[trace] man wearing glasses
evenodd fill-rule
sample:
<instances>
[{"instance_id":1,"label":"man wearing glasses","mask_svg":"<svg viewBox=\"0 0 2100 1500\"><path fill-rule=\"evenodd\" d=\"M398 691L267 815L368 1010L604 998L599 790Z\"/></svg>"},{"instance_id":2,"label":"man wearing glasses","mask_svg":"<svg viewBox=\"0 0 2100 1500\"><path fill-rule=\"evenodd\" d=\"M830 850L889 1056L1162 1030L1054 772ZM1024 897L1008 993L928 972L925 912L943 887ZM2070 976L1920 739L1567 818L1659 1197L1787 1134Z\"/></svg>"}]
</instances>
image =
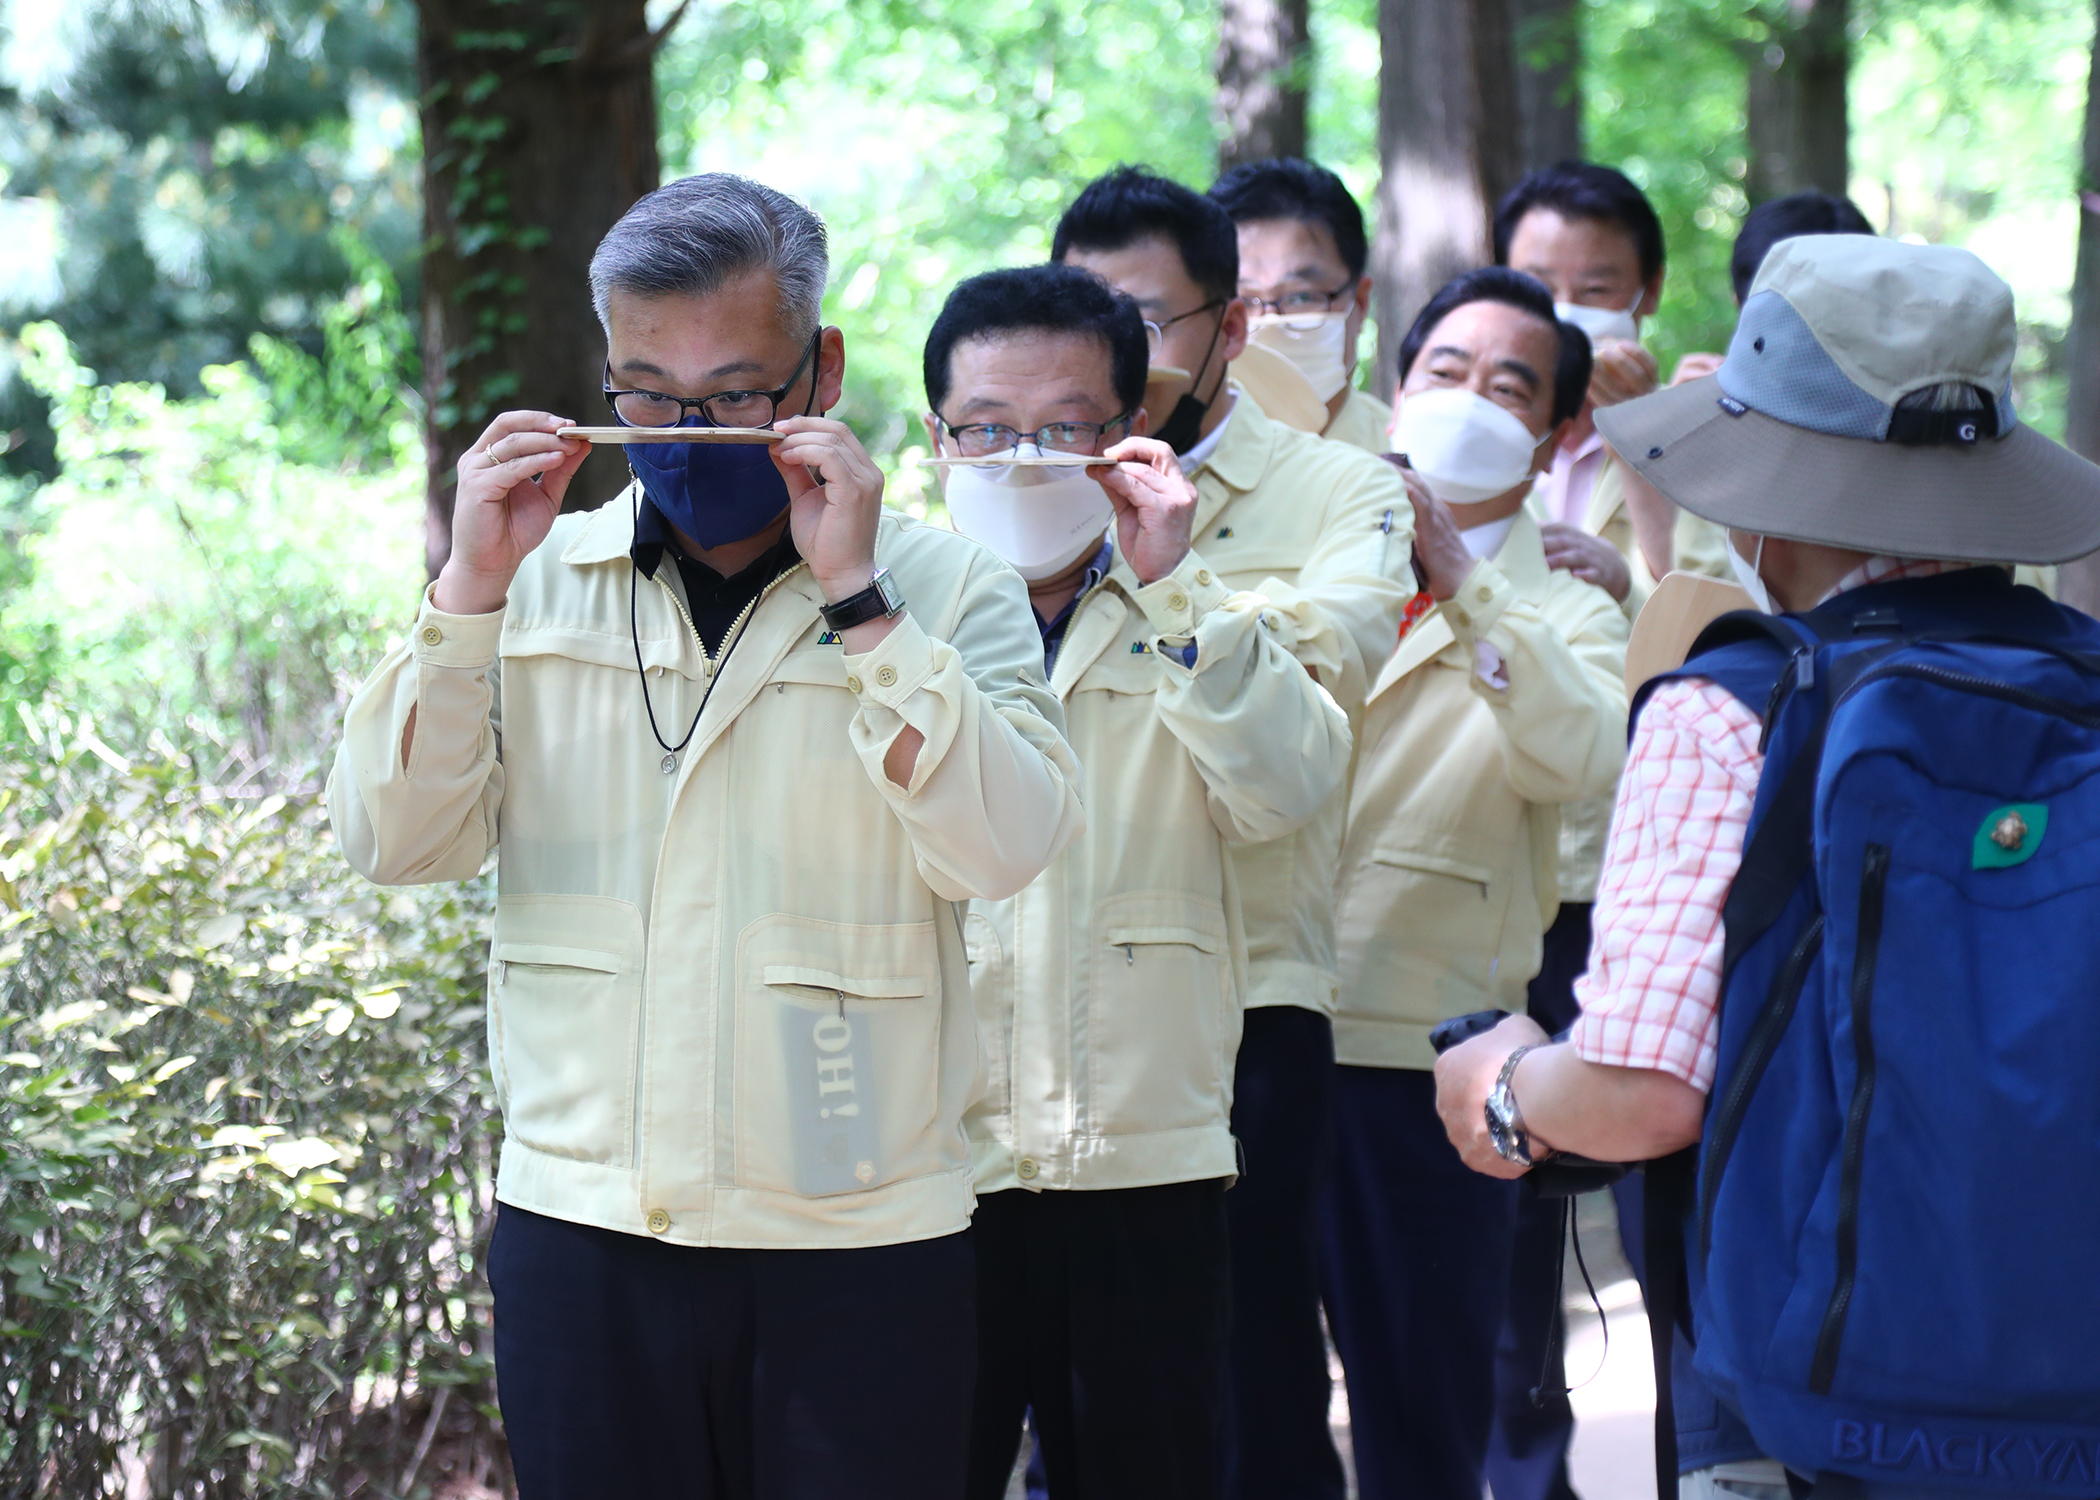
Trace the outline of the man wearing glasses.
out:
<instances>
[{"instance_id":1,"label":"man wearing glasses","mask_svg":"<svg viewBox=\"0 0 2100 1500\"><path fill-rule=\"evenodd\" d=\"M1224 1192L1237 1167L1228 1122L1245 971L1245 940L1228 841L1275 840L1303 825L1343 783L1351 743L1345 716L1292 657L1260 597L1228 589L1190 535L1200 501L1165 444L1142 436L1147 343L1137 308L1091 273L1058 264L984 273L954 289L924 350L931 436L943 454L1074 456L1072 467L947 470L946 500L956 526L1004 555L1029 581L1048 672L1088 777L1089 827L1039 878L1010 900L971 902L965 927L981 1029L992 1041L987 1091L965 1117L976 1163L979 1357L969 1493L972 1500L1005 1496L1025 1408L1032 1409L1051 1496L1114 1500L1213 1500L1230 1302Z\"/></svg>"},{"instance_id":2,"label":"man wearing glasses","mask_svg":"<svg viewBox=\"0 0 2100 1500\"><path fill-rule=\"evenodd\" d=\"M1092 270L1132 297L1159 331L1152 366L1189 372L1149 383L1145 398L1152 431L1173 446L1198 492L1192 543L1224 588L1260 596L1284 646L1353 717L1398 640L1402 611L1416 591L1411 574L1412 511L1396 469L1353 447L1284 428L1227 381L1225 366L1246 345L1247 309L1239 299L1237 233L1225 209L1201 193L1128 166L1092 182L1065 212L1052 239L1055 258ZM1328 1433L1329 1376L1319 1310L1317 1201L1332 1153L1334 1059L1331 1020L1337 989L1334 894L1347 794L1339 790L1298 833L1234 848L1248 947L1247 1013L1236 1068L1231 1126L1243 1152L1243 1176L1226 1198L1234 1290L1225 1491L1232 1496L1343 1495L1342 1469Z\"/></svg>"},{"instance_id":3,"label":"man wearing glasses","mask_svg":"<svg viewBox=\"0 0 2100 1500\"><path fill-rule=\"evenodd\" d=\"M489 1261L501 1402L525 1499L959 1496L965 1475L974 1344L971 1163L961 1117L977 1086L979 1049L956 902L1009 896L1036 877L1081 826L1076 773L1020 582L979 546L882 511L880 474L849 430L822 416L842 390L843 338L818 320L827 262L823 225L804 207L762 185L719 173L675 182L641 200L600 243L590 277L609 346L607 392L621 424L770 430L780 441L630 443L636 486L599 512L556 517L566 485L589 450L546 412L499 415L460 464L452 554L408 636L352 701L329 795L334 826L353 865L383 884L472 879L498 850L496 928L490 956L490 1052L505 1132Z\"/></svg>"},{"instance_id":4,"label":"man wearing glasses","mask_svg":"<svg viewBox=\"0 0 2100 1500\"><path fill-rule=\"evenodd\" d=\"M1366 271L1367 245L1361 209L1339 177L1324 167L1294 157L1242 164L1229 170L1208 194L1226 210L1237 229L1240 296L1252 311L1249 339L1287 357L1326 403L1330 419L1320 435L1381 455L1390 450L1391 405L1354 386L1359 342L1374 286Z\"/></svg>"}]
</instances>

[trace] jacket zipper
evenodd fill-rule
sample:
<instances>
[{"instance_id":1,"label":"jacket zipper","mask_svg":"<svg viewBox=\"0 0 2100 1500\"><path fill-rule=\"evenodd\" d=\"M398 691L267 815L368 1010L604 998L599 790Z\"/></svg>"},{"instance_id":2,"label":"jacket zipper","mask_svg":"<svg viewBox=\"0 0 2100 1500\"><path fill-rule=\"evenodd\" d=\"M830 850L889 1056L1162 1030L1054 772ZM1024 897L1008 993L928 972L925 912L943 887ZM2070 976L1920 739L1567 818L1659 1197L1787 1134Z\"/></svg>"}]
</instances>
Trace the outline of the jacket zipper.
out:
<instances>
[{"instance_id":1,"label":"jacket zipper","mask_svg":"<svg viewBox=\"0 0 2100 1500\"><path fill-rule=\"evenodd\" d=\"M1774 979L1769 1001L1756 1020L1743 1053L1714 1112L1708 1132L1708 1147L1701 1171L1699 1214L1701 1260L1710 1252L1712 1224L1720 1183L1750 1102L1793 1017L1810 968L1822 945L1825 917L1818 912L1786 957Z\"/></svg>"},{"instance_id":2,"label":"jacket zipper","mask_svg":"<svg viewBox=\"0 0 2100 1500\"><path fill-rule=\"evenodd\" d=\"M1884 901L1891 855L1890 846L1876 843L1865 847L1850 1001L1855 1061L1855 1080L1843 1138L1835 1241L1836 1279L1817 1340L1809 1381L1812 1393L1829 1395L1833 1385L1840 1346L1857 1278L1859 1205L1865 1133L1875 1090L1876 1061L1871 1022L1871 1006L1883 923Z\"/></svg>"}]
</instances>

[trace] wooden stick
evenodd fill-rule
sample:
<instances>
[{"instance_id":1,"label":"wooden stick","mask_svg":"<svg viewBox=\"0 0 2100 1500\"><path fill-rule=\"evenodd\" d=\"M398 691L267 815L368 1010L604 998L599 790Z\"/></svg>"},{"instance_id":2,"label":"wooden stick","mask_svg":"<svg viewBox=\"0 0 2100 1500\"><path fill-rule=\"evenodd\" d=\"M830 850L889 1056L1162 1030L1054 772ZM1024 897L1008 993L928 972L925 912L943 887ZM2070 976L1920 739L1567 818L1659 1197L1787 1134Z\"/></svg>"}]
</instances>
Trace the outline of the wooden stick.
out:
<instances>
[{"instance_id":1,"label":"wooden stick","mask_svg":"<svg viewBox=\"0 0 2100 1500\"><path fill-rule=\"evenodd\" d=\"M785 434L767 429L690 427L660 428L572 426L556 430L556 436L566 439L579 439L595 444L669 443L687 442L722 443L777 443L785 440Z\"/></svg>"},{"instance_id":2,"label":"wooden stick","mask_svg":"<svg viewBox=\"0 0 2100 1500\"><path fill-rule=\"evenodd\" d=\"M982 467L1039 466L1074 467L1094 465L1112 465L1115 461L1094 455L1023 454L999 456L928 456L915 460L919 465L929 467Z\"/></svg>"}]
</instances>

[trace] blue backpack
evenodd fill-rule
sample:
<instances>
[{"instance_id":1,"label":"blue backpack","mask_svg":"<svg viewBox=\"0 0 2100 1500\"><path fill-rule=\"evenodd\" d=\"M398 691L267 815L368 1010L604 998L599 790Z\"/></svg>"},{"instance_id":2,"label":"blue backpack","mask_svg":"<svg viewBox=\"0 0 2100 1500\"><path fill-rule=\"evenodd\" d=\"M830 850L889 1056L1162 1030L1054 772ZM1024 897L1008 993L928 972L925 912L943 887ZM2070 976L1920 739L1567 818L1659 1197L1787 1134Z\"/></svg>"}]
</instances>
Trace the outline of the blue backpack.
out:
<instances>
[{"instance_id":1,"label":"blue backpack","mask_svg":"<svg viewBox=\"0 0 2100 1500\"><path fill-rule=\"evenodd\" d=\"M1709 628L1680 677L1714 680L1763 717L1766 758L1739 873L1727 901L1718 1069L1694 1166L1682 1177L1683 1285L1697 1373L1744 1422L1764 1452L1834 1496L1879 1486L2100 1496L2100 624L1986 568L1851 590L1805 616L1730 615ZM1669 1343L1674 1278L1651 1267L1659 1363ZM1671 1214L1668 1197L1651 1169L1651 1213ZM1658 1463L1674 1485L1674 1451Z\"/></svg>"}]
</instances>

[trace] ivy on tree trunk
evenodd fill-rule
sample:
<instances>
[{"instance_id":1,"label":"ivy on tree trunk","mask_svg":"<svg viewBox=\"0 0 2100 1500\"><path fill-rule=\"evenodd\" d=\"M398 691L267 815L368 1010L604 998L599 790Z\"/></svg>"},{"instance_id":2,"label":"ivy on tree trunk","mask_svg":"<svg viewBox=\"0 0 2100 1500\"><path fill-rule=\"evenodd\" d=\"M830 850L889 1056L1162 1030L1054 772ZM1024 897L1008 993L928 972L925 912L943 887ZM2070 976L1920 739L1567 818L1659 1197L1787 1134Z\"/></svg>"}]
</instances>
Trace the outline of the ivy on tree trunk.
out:
<instances>
[{"instance_id":1,"label":"ivy on tree trunk","mask_svg":"<svg viewBox=\"0 0 2100 1500\"><path fill-rule=\"evenodd\" d=\"M423 348L427 410L426 563L433 577L448 556L457 461L497 412L538 408L588 424L601 419L604 342L588 295L587 266L599 239L638 198L658 186L659 166L652 66L656 50L684 7L657 31L647 24L645 0L552 0L529 6L494 0L421 0L418 57L424 166ZM627 474L614 458L602 453L586 463L569 491L569 508L589 508L620 490Z\"/></svg>"}]
</instances>

